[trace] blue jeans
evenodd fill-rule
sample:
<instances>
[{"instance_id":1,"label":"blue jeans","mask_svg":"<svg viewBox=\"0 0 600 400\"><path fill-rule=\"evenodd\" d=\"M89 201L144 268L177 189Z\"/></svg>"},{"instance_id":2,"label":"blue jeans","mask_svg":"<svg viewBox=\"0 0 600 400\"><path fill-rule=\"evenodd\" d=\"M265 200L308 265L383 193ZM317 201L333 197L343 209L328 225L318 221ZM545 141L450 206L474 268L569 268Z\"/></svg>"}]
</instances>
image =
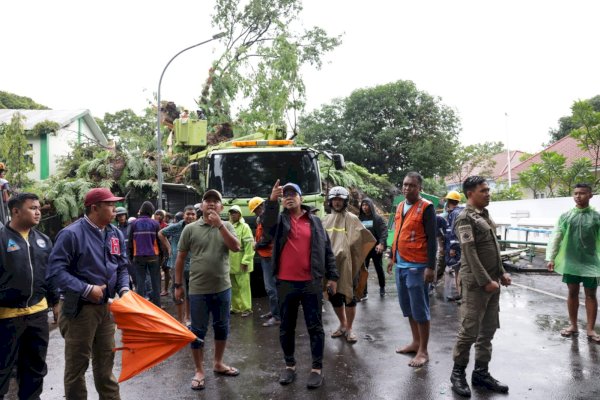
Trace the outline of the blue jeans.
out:
<instances>
[{"instance_id":1,"label":"blue jeans","mask_svg":"<svg viewBox=\"0 0 600 400\"><path fill-rule=\"evenodd\" d=\"M231 301L231 288L221 292L209 294L190 294L189 296L191 319L191 331L199 338L203 341L207 333L209 320L211 314L215 340L226 340L228 336ZM197 349L202 347L204 343L191 342L191 349Z\"/></svg>"},{"instance_id":2,"label":"blue jeans","mask_svg":"<svg viewBox=\"0 0 600 400\"><path fill-rule=\"evenodd\" d=\"M271 258L267 258L261 257L261 264L265 289L269 299L269 303L270 311L274 319L280 320L280 314L276 284L276 280L274 274Z\"/></svg>"},{"instance_id":3,"label":"blue jeans","mask_svg":"<svg viewBox=\"0 0 600 400\"><path fill-rule=\"evenodd\" d=\"M159 262L156 258L136 257L134 259L135 272L136 270L137 293L144 298L146 295L146 272L149 272L152 289L150 295L150 301L158 307L161 307L160 289L161 279Z\"/></svg>"},{"instance_id":4,"label":"blue jeans","mask_svg":"<svg viewBox=\"0 0 600 400\"><path fill-rule=\"evenodd\" d=\"M401 268L395 267L395 274L399 303L404 316L413 318L418 323L424 323L430 320L429 300L428 289L429 285L425 283L424 276L425 268Z\"/></svg>"}]
</instances>

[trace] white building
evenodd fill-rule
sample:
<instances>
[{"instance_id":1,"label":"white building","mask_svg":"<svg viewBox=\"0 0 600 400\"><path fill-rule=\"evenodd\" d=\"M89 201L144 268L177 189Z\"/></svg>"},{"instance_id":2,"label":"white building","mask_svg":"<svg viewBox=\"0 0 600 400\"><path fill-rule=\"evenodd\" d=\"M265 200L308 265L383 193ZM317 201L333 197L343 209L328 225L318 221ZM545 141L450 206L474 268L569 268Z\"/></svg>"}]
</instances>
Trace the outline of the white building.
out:
<instances>
[{"instance_id":1,"label":"white building","mask_svg":"<svg viewBox=\"0 0 600 400\"><path fill-rule=\"evenodd\" d=\"M31 147L30 152L35 170L29 173L28 177L35 180L43 180L56 173L58 158L65 156L71 152L75 144L86 142L94 142L104 146L109 145L106 137L88 110L83 109L75 110L28 110L0 109L0 124L9 124L16 111L25 117L24 126L26 131L30 131L39 123L46 121L54 122L58 124L60 128L57 132L28 137L28 141ZM10 169L10 159L5 161Z\"/></svg>"}]
</instances>

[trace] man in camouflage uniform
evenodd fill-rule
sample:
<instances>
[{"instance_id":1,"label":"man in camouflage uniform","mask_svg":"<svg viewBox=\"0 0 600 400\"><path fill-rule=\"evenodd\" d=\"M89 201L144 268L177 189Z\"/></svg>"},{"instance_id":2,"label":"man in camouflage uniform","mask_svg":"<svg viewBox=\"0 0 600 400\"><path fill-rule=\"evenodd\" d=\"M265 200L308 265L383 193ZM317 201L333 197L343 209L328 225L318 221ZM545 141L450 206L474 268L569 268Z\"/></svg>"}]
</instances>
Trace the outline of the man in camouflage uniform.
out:
<instances>
[{"instance_id":1,"label":"man in camouflage uniform","mask_svg":"<svg viewBox=\"0 0 600 400\"><path fill-rule=\"evenodd\" d=\"M452 390L461 396L470 397L471 393L466 377L465 370L469 360L470 347L475 343L475 368L472 375L472 386L480 386L495 392L506 393L509 388L492 377L488 371L488 364L491 359L493 335L499 326L499 308L500 284L507 286L511 284L510 275L505 272L500 256L500 249L496 236L496 226L485 207L489 204L490 198L489 187L484 177L470 176L463 182L463 191L467 198L467 205L455 221L455 231L459 240L462 253L461 258L461 282L463 299L457 340L453 353L454 365L451 376Z\"/></svg>"}]
</instances>

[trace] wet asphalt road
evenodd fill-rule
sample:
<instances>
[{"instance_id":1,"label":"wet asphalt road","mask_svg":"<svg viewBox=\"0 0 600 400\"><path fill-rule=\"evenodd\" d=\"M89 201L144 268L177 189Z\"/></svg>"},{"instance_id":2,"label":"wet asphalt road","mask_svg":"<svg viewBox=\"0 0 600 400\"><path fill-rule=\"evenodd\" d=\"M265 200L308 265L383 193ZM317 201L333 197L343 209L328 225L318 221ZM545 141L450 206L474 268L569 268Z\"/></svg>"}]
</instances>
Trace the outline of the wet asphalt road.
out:
<instances>
[{"instance_id":1,"label":"wet asphalt road","mask_svg":"<svg viewBox=\"0 0 600 400\"><path fill-rule=\"evenodd\" d=\"M230 337L225 355L226 362L240 369L241 375L234 378L218 377L208 372L205 391L193 392L189 387L194 371L190 351L186 348L156 367L121 384L121 398L126 399L449 399L459 398L450 389L449 375L452 365L452 350L457 329L458 306L444 300L440 291L431 298L432 322L429 348L430 363L424 367L415 369L407 366L409 356L395 354L394 348L410 341L410 330L407 320L401 316L393 280L388 276L387 296L383 299L378 296L376 279L373 272L369 278L370 300L358 304L355 331L361 339L354 345L328 337L337 328L337 320L329 303L325 305L324 322L326 337L324 366L325 384L319 389L310 392L305 386L310 368L309 343L301 313L299 317L296 346L298 376L293 384L284 388L277 383L279 371L284 365L278 339L278 328L262 328L259 315L265 312L266 302L264 298L254 300L254 314L247 318L232 316ZM561 338L558 331L568 324L565 300L555 297L567 295L559 276L539 274L513 274L515 285L501 292L501 327L494 340L494 351L490 369L494 376L511 387L508 395L493 394L482 390L474 390L473 399L600 399L600 346L588 342L584 332L585 314L580 307L580 329L582 333L578 339ZM46 378L42 399L63 399L63 340L56 328L51 331L49 354L47 358L49 372ZM212 336L210 332L207 340L206 369L211 372ZM97 398L90 368L86 375L90 400ZM120 359L118 355L115 370L116 376L120 371ZM467 370L470 375L472 362Z\"/></svg>"}]
</instances>

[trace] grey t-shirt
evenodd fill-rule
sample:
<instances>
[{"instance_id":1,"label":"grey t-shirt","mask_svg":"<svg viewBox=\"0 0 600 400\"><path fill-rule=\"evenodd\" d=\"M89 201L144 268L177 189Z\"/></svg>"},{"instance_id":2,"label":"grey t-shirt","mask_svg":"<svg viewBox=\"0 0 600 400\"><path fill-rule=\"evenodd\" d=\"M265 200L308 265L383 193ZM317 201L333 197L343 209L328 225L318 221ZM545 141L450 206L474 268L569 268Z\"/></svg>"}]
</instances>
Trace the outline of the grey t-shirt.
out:
<instances>
[{"instance_id":1,"label":"grey t-shirt","mask_svg":"<svg viewBox=\"0 0 600 400\"><path fill-rule=\"evenodd\" d=\"M186 225L181 234L178 246L178 251L188 251L191 258L190 267L190 275L189 294L193 295L198 294L209 294L221 292L231 287L230 276L230 270L228 258L229 250L225 244L221 233L216 227L212 227L204 221L202 217L199 220L193 223ZM228 222L223 222L225 228L233 235L237 237L233 225Z\"/></svg>"}]
</instances>

